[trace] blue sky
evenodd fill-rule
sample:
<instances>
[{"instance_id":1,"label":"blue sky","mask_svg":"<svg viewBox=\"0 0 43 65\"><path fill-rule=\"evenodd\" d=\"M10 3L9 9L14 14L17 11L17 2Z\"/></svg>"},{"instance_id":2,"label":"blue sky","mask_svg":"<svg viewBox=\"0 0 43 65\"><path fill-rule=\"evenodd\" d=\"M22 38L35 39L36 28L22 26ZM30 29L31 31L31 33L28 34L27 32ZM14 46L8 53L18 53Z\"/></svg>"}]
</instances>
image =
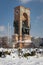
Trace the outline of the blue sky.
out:
<instances>
[{"instance_id":1,"label":"blue sky","mask_svg":"<svg viewBox=\"0 0 43 65\"><path fill-rule=\"evenodd\" d=\"M30 32L31 36L39 37L43 37L43 0L0 0L0 36L3 36L8 34L8 22L11 27L11 35L15 33L14 32L13 30L14 30L13 26L14 16L14 8L17 6L21 5L25 7L30 8L30 13L31 11L30 16L31 19L30 20L31 25L31 29Z\"/></svg>"}]
</instances>

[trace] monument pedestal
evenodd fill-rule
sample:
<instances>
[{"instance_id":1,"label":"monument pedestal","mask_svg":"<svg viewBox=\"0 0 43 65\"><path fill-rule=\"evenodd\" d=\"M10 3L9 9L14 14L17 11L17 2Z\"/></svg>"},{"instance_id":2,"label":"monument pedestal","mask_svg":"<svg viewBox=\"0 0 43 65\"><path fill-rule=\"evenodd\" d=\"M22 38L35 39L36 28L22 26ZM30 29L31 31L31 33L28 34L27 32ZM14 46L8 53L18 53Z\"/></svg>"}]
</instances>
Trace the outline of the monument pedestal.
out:
<instances>
[{"instance_id":1,"label":"monument pedestal","mask_svg":"<svg viewBox=\"0 0 43 65\"><path fill-rule=\"evenodd\" d=\"M18 40L19 38L19 47L22 48L23 47L22 44L22 35L19 35Z\"/></svg>"},{"instance_id":2,"label":"monument pedestal","mask_svg":"<svg viewBox=\"0 0 43 65\"><path fill-rule=\"evenodd\" d=\"M25 47L29 47L29 46L31 43L31 36L29 35L24 35L23 38L24 44L23 42L24 46Z\"/></svg>"}]
</instances>

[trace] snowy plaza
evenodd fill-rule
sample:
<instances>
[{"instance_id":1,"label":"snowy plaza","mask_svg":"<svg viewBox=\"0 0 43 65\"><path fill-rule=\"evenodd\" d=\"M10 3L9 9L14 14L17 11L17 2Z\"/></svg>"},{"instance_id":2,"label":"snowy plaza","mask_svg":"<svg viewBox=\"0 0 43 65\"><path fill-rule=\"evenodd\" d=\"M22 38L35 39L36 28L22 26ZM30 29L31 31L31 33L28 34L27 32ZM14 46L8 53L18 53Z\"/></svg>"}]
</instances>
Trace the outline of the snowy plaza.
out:
<instances>
[{"instance_id":1,"label":"snowy plaza","mask_svg":"<svg viewBox=\"0 0 43 65\"><path fill-rule=\"evenodd\" d=\"M6 55L6 57L4 58L0 57L0 65L43 65L43 55L39 54L37 56L37 54L34 56L28 56L27 58L23 57L19 57L17 52L13 52L15 53L11 53L11 55ZM26 52L25 50L24 54Z\"/></svg>"}]
</instances>

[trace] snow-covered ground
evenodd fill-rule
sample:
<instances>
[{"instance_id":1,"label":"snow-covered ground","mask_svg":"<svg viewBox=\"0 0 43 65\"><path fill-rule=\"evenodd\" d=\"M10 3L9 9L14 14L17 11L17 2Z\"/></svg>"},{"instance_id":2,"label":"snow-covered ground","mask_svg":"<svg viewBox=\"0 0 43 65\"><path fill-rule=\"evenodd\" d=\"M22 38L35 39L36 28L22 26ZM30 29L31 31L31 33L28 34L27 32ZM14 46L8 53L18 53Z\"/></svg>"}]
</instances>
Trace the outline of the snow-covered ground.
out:
<instances>
[{"instance_id":1,"label":"snow-covered ground","mask_svg":"<svg viewBox=\"0 0 43 65\"><path fill-rule=\"evenodd\" d=\"M0 65L43 65L43 55L41 55L29 56L28 58L22 57L18 57L18 55L16 51L13 55L12 52L10 56L8 55L4 58L0 58Z\"/></svg>"}]
</instances>

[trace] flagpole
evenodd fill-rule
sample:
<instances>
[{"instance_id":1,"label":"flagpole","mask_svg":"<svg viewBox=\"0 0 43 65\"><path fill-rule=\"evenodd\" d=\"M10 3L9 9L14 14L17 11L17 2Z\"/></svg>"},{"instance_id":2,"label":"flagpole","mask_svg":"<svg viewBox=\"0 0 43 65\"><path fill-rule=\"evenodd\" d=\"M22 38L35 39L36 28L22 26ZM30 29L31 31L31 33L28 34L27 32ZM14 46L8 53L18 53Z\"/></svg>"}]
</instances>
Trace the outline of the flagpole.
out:
<instances>
[{"instance_id":1,"label":"flagpole","mask_svg":"<svg viewBox=\"0 0 43 65\"><path fill-rule=\"evenodd\" d=\"M9 26L9 22L8 25L8 45L9 43L9 31L10 33Z\"/></svg>"}]
</instances>

